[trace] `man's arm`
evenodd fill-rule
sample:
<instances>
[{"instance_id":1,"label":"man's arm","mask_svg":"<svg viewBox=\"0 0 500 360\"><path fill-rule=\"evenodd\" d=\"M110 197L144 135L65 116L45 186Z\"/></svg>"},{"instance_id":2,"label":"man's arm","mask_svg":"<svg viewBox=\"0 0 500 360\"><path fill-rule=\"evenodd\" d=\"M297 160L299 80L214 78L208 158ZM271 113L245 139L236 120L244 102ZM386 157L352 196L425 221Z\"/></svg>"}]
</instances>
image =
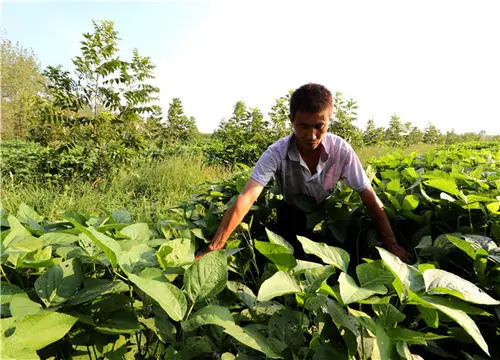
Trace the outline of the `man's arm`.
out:
<instances>
[{"instance_id":1,"label":"man's arm","mask_svg":"<svg viewBox=\"0 0 500 360\"><path fill-rule=\"evenodd\" d=\"M240 224L244 217L248 212L253 204L257 199L264 187L263 185L252 179L249 179L244 188L230 208L225 213L217 230L217 231L207 249L203 252L197 255L196 259L200 258L208 252L219 250L223 248L227 240L236 227Z\"/></svg>"},{"instance_id":2,"label":"man's arm","mask_svg":"<svg viewBox=\"0 0 500 360\"><path fill-rule=\"evenodd\" d=\"M366 206L369 214L373 220L377 229L381 235L386 248L402 260L408 263L411 262L411 257L407 250L398 244L395 237L384 209L384 205L378 197L372 187L370 186L361 192L361 199Z\"/></svg>"}]
</instances>

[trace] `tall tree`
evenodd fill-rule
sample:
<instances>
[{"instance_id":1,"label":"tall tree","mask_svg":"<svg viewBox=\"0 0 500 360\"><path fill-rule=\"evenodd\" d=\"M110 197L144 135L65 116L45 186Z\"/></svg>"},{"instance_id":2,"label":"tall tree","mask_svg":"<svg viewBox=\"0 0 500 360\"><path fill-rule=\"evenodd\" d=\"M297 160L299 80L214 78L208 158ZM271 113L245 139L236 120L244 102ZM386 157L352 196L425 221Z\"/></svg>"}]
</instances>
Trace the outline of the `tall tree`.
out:
<instances>
[{"instance_id":1,"label":"tall tree","mask_svg":"<svg viewBox=\"0 0 500 360\"><path fill-rule=\"evenodd\" d=\"M441 132L437 129L438 128L430 123L429 123L425 129L424 130L423 140L425 143L436 144L440 142L441 142L441 136L442 138Z\"/></svg>"},{"instance_id":2,"label":"tall tree","mask_svg":"<svg viewBox=\"0 0 500 360\"><path fill-rule=\"evenodd\" d=\"M371 145L376 144L382 141L384 136L384 129L381 127L376 127L373 119L369 119L365 130L363 133L363 144L366 145Z\"/></svg>"},{"instance_id":3,"label":"tall tree","mask_svg":"<svg viewBox=\"0 0 500 360\"><path fill-rule=\"evenodd\" d=\"M153 72L155 68L150 58L142 56L134 48L131 61L121 60L118 55L118 35L113 22L104 20L105 21L93 21L94 32L83 34L84 39L81 43L81 54L73 58L76 79L72 78L69 72L63 70L61 66L49 66L44 72L45 77L49 80L49 89L57 106L75 111L90 109L93 117L97 119L99 111L106 111L123 118L136 114L159 114L160 108L155 103L158 99L159 89L146 82L154 77Z\"/></svg>"},{"instance_id":4,"label":"tall tree","mask_svg":"<svg viewBox=\"0 0 500 360\"><path fill-rule=\"evenodd\" d=\"M168 110L166 125L166 129L167 135L171 142L175 142L179 141L183 143L187 143L197 137L199 132L196 126L195 118L185 115L182 103L180 98L173 98Z\"/></svg>"},{"instance_id":5,"label":"tall tree","mask_svg":"<svg viewBox=\"0 0 500 360\"><path fill-rule=\"evenodd\" d=\"M291 95L294 90L290 90L287 95L278 98L268 114L271 121L271 130L273 138L276 140L282 137L289 135L291 131L291 125L289 117L289 112Z\"/></svg>"},{"instance_id":6,"label":"tall tree","mask_svg":"<svg viewBox=\"0 0 500 360\"><path fill-rule=\"evenodd\" d=\"M357 112L358 106L356 101L352 98L348 100L344 99L341 92L336 92L334 99L334 106L335 118L330 122L329 131L340 136L350 143L354 147L362 145L362 131L352 123L357 120Z\"/></svg>"},{"instance_id":7,"label":"tall tree","mask_svg":"<svg viewBox=\"0 0 500 360\"><path fill-rule=\"evenodd\" d=\"M18 43L14 44L9 40L2 36L0 40L0 57L2 77L1 86L1 139L18 139L25 138L28 132L31 122L40 115L39 109L41 108L44 101L40 95L43 91L43 78L41 74L38 60L35 54L31 51L24 48Z\"/></svg>"},{"instance_id":8,"label":"tall tree","mask_svg":"<svg viewBox=\"0 0 500 360\"><path fill-rule=\"evenodd\" d=\"M404 126L400 119L398 115L393 114L389 122L385 135L385 140L389 141L393 146L398 146L403 145L402 143L404 131Z\"/></svg>"}]
</instances>

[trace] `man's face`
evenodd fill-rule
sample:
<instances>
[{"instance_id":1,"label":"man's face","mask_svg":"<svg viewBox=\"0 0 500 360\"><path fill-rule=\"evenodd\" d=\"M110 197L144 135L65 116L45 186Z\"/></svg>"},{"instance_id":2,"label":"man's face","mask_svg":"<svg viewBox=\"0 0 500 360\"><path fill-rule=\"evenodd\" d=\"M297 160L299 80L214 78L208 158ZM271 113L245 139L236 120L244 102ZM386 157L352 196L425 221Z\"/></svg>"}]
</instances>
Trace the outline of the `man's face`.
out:
<instances>
[{"instance_id":1,"label":"man's face","mask_svg":"<svg viewBox=\"0 0 500 360\"><path fill-rule=\"evenodd\" d=\"M332 115L333 110L331 106L317 113L313 113L297 111L294 119L290 118L292 122L295 132L297 144L300 150L310 151L316 149L320 144L328 129L329 121Z\"/></svg>"}]
</instances>

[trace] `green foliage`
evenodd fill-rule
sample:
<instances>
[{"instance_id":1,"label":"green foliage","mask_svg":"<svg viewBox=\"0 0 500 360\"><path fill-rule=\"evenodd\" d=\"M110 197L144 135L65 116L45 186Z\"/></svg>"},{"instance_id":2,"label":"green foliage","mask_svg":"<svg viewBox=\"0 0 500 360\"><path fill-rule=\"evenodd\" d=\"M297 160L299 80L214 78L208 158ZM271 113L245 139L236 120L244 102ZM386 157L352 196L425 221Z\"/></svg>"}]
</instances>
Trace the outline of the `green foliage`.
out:
<instances>
[{"instance_id":1,"label":"green foliage","mask_svg":"<svg viewBox=\"0 0 500 360\"><path fill-rule=\"evenodd\" d=\"M330 121L329 131L343 138L355 148L359 148L362 144L363 132L352 123L357 120L357 114L358 104L353 98L347 100L343 98L341 92L336 92L334 99L334 110L335 118Z\"/></svg>"},{"instance_id":2,"label":"green foliage","mask_svg":"<svg viewBox=\"0 0 500 360\"><path fill-rule=\"evenodd\" d=\"M175 142L188 143L196 140L198 133L194 117L185 115L181 101L179 98L173 98L172 102L168 110L167 120L164 126L165 136L169 142Z\"/></svg>"},{"instance_id":3,"label":"green foliage","mask_svg":"<svg viewBox=\"0 0 500 360\"><path fill-rule=\"evenodd\" d=\"M321 224L317 224L316 233L328 231L338 235L343 213L356 230L346 232L359 249L348 254L330 236L328 244L303 237L299 238L305 253L316 256L306 260L294 257L292 244L264 227L273 225L272 211L280 201L269 185L236 232L229 239L226 249L209 254L193 263L194 247L201 248L212 236L220 219L246 181L249 168L229 180L201 186L195 196L172 209L168 218L152 224L133 223L130 214L123 210L105 214L66 214L63 220L50 221L25 204L20 206L17 215L2 214L1 280L2 294L2 352L12 357L22 354L30 358L55 356L64 352L68 357L93 353L92 357L131 356L188 359L214 356L249 358L315 359L324 356L335 358L432 358L468 354L471 358L489 355L495 359L500 353L496 339L500 324L493 307L499 305L500 289L498 278L500 212L497 198L500 175L497 163L500 153L497 144L477 143L436 149L424 156L390 154L372 162L373 187L383 199L398 240L415 245L416 264L406 264L384 249L374 247L373 228L352 192L342 187L326 202ZM26 327L47 326L58 330L41 332L36 341L23 335ZM254 248L271 261L257 257Z\"/></svg>"},{"instance_id":4,"label":"green foliage","mask_svg":"<svg viewBox=\"0 0 500 360\"><path fill-rule=\"evenodd\" d=\"M439 130L433 125L429 123L427 127L424 130L423 140L425 143L429 143L434 144L439 143L443 140L441 140L442 136Z\"/></svg>"},{"instance_id":5,"label":"green foliage","mask_svg":"<svg viewBox=\"0 0 500 360\"><path fill-rule=\"evenodd\" d=\"M40 71L40 66L37 58L33 52L24 48L18 44L14 44L3 36L0 39L0 66L2 70L1 93L1 131L2 139L23 139L27 136L31 123L36 121L41 115L40 110L46 101L42 98L43 86L43 78Z\"/></svg>"}]
</instances>

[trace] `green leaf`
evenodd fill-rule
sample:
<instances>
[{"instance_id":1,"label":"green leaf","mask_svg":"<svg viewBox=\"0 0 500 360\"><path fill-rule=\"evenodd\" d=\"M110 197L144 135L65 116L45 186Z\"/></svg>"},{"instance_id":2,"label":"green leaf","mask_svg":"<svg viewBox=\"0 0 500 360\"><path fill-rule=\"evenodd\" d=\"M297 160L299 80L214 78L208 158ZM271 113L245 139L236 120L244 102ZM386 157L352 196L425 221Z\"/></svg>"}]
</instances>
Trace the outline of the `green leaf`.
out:
<instances>
[{"instance_id":1,"label":"green leaf","mask_svg":"<svg viewBox=\"0 0 500 360\"><path fill-rule=\"evenodd\" d=\"M184 277L184 283L185 289L190 299L194 302L204 301L215 296L225 288L228 279L227 260L224 250L221 250L208 253L186 270Z\"/></svg>"},{"instance_id":2,"label":"green leaf","mask_svg":"<svg viewBox=\"0 0 500 360\"><path fill-rule=\"evenodd\" d=\"M335 273L335 266L322 266L318 267L311 268L306 270L304 274L307 281L307 285L304 290L305 293L311 294L315 293L330 276Z\"/></svg>"},{"instance_id":3,"label":"green leaf","mask_svg":"<svg viewBox=\"0 0 500 360\"><path fill-rule=\"evenodd\" d=\"M10 229L7 235L3 240L2 246L6 249L5 253L17 253L30 252L35 251L43 246L42 241L38 238L32 236L29 230L26 229L19 221L15 216L9 215L8 217L8 221L10 225Z\"/></svg>"},{"instance_id":4,"label":"green leaf","mask_svg":"<svg viewBox=\"0 0 500 360\"><path fill-rule=\"evenodd\" d=\"M26 223L27 223L28 218L30 218L38 223L42 221L43 221L43 217L38 214L34 209L23 202L19 207L18 209L18 213L17 215L20 220Z\"/></svg>"},{"instance_id":5,"label":"green leaf","mask_svg":"<svg viewBox=\"0 0 500 360\"><path fill-rule=\"evenodd\" d=\"M93 228L90 227L86 229L85 228L81 229L104 253L106 257L114 268L118 263L118 259L121 253L121 248L118 242L112 238L106 235L99 232Z\"/></svg>"},{"instance_id":6,"label":"green leaf","mask_svg":"<svg viewBox=\"0 0 500 360\"><path fill-rule=\"evenodd\" d=\"M21 288L16 285L8 283L4 281L0 281L0 295L1 293L0 300L0 314L2 318L5 317L11 316L9 307L11 302L14 297L18 297L22 296L23 297L28 298L28 296Z\"/></svg>"},{"instance_id":7,"label":"green leaf","mask_svg":"<svg viewBox=\"0 0 500 360\"><path fill-rule=\"evenodd\" d=\"M264 353L267 357L272 358L280 358L280 355L276 353L274 349L270 346L267 338L255 329L253 325L248 325L244 327L241 327L237 325L232 325L226 328L225 328L224 332L231 336L243 344L253 349Z\"/></svg>"},{"instance_id":8,"label":"green leaf","mask_svg":"<svg viewBox=\"0 0 500 360\"><path fill-rule=\"evenodd\" d=\"M76 259L71 259L47 269L35 282L34 287L39 297L47 307L59 305L69 300L77 291L80 287L83 278L80 261Z\"/></svg>"},{"instance_id":9,"label":"green leaf","mask_svg":"<svg viewBox=\"0 0 500 360\"><path fill-rule=\"evenodd\" d=\"M423 274L426 292L433 294L441 294L443 293L452 295L459 298L476 304L493 305L499 305L500 302L494 299L477 286L470 282L452 273L438 269L428 269Z\"/></svg>"},{"instance_id":10,"label":"green leaf","mask_svg":"<svg viewBox=\"0 0 500 360\"><path fill-rule=\"evenodd\" d=\"M102 333L107 334L115 335L126 334L134 334L142 328L136 317L133 312L129 311L116 311L109 316L97 326L94 329Z\"/></svg>"},{"instance_id":11,"label":"green leaf","mask_svg":"<svg viewBox=\"0 0 500 360\"><path fill-rule=\"evenodd\" d=\"M32 351L32 353L45 347L46 346L55 342L62 338L68 332L78 319L68 315L51 311L41 311L35 314L27 315L19 320L11 321L14 318L0 319L0 327L4 330L13 329L12 335L6 337L4 331L1 332L0 343L2 356L10 356L17 359L24 353Z\"/></svg>"},{"instance_id":12,"label":"green leaf","mask_svg":"<svg viewBox=\"0 0 500 360\"><path fill-rule=\"evenodd\" d=\"M140 289L159 304L162 309L166 311L169 316L175 321L181 321L183 318L187 310L187 301L183 292L174 285L173 284L156 280L143 278L131 273L127 273L128 278Z\"/></svg>"},{"instance_id":13,"label":"green leaf","mask_svg":"<svg viewBox=\"0 0 500 360\"><path fill-rule=\"evenodd\" d=\"M305 237L297 236L297 238L301 243L303 247L305 253L314 255L319 257L324 263L332 265L345 272L347 272L347 270L350 258L349 253L343 249L336 247L330 246L324 243L318 243L310 240Z\"/></svg>"},{"instance_id":14,"label":"green leaf","mask_svg":"<svg viewBox=\"0 0 500 360\"><path fill-rule=\"evenodd\" d=\"M281 245L255 240L254 243L255 248L273 263L276 265L279 270L283 271L287 271L295 267L297 263L293 255L289 250L289 249Z\"/></svg>"},{"instance_id":15,"label":"green leaf","mask_svg":"<svg viewBox=\"0 0 500 360\"><path fill-rule=\"evenodd\" d=\"M392 273L384 264L381 260L377 260L369 263L365 263L359 264L356 268L356 274L359 281L361 287L375 291L380 294L384 294L388 291L385 286L391 284L394 279L394 275Z\"/></svg>"},{"instance_id":16,"label":"green leaf","mask_svg":"<svg viewBox=\"0 0 500 360\"><path fill-rule=\"evenodd\" d=\"M328 301L327 310L333 321L340 330L341 326L345 328L350 330L354 335L359 335L359 324L354 316L347 313L346 309L341 306L333 300L329 299Z\"/></svg>"},{"instance_id":17,"label":"green leaf","mask_svg":"<svg viewBox=\"0 0 500 360\"><path fill-rule=\"evenodd\" d=\"M384 262L388 267L396 278L400 280L405 289L409 289L414 292L417 292L425 288L423 277L419 270L412 266L410 266L401 261L397 256L382 248L376 247L381 257Z\"/></svg>"},{"instance_id":18,"label":"green leaf","mask_svg":"<svg viewBox=\"0 0 500 360\"><path fill-rule=\"evenodd\" d=\"M268 322L268 337L277 339L292 349L297 349L303 346L305 342L305 338L303 333L303 329L308 327L308 318L303 316L301 312L288 309L275 313Z\"/></svg>"},{"instance_id":19,"label":"green leaf","mask_svg":"<svg viewBox=\"0 0 500 360\"><path fill-rule=\"evenodd\" d=\"M458 196L459 195L459 191L456 184L455 180L451 179L443 178L435 178L433 179L425 180L424 183L426 185L437 189L448 193L454 195Z\"/></svg>"},{"instance_id":20,"label":"green leaf","mask_svg":"<svg viewBox=\"0 0 500 360\"><path fill-rule=\"evenodd\" d=\"M189 332L193 331L202 326L207 325L217 325L225 328L229 326L234 324L234 320L230 312L227 308L221 306L213 305L208 305L198 311L190 316L187 320L182 323L182 327L185 332Z\"/></svg>"},{"instance_id":21,"label":"green leaf","mask_svg":"<svg viewBox=\"0 0 500 360\"><path fill-rule=\"evenodd\" d=\"M177 267L187 265L195 260L194 254L194 250L190 239L181 238L168 241L161 246L158 250L156 254L159 263L164 270L170 267Z\"/></svg>"},{"instance_id":22,"label":"green leaf","mask_svg":"<svg viewBox=\"0 0 500 360\"><path fill-rule=\"evenodd\" d=\"M282 271L277 271L274 275L267 279L262 283L258 293L257 299L260 301L266 301L270 300L275 297L294 293L301 292L302 290L299 284L291 275L287 273Z\"/></svg>"},{"instance_id":23,"label":"green leaf","mask_svg":"<svg viewBox=\"0 0 500 360\"><path fill-rule=\"evenodd\" d=\"M144 243L148 241L151 237L152 233L149 227L146 223L137 223L127 226L120 230L120 234L127 237L137 243Z\"/></svg>"},{"instance_id":24,"label":"green leaf","mask_svg":"<svg viewBox=\"0 0 500 360\"><path fill-rule=\"evenodd\" d=\"M418 197L416 195L412 194L408 195L407 194L403 200L402 206L403 210L412 211L418 207L419 201Z\"/></svg>"},{"instance_id":25,"label":"green leaf","mask_svg":"<svg viewBox=\"0 0 500 360\"><path fill-rule=\"evenodd\" d=\"M64 246L71 245L75 243L79 240L78 236L73 234L58 232L54 232L56 233L46 233L41 236L40 235L40 239L46 247L46 245L55 245Z\"/></svg>"},{"instance_id":26,"label":"green leaf","mask_svg":"<svg viewBox=\"0 0 500 360\"><path fill-rule=\"evenodd\" d=\"M42 310L41 304L32 301L28 298L19 294L18 296L13 297L10 303L10 311L13 317L14 317L18 320L22 319L24 316L34 314Z\"/></svg>"},{"instance_id":27,"label":"green leaf","mask_svg":"<svg viewBox=\"0 0 500 360\"><path fill-rule=\"evenodd\" d=\"M46 247L24 255L19 258L15 268L26 268L30 267L32 268L49 267L53 266L54 262L52 258L52 249L51 245Z\"/></svg>"},{"instance_id":28,"label":"green leaf","mask_svg":"<svg viewBox=\"0 0 500 360\"><path fill-rule=\"evenodd\" d=\"M186 332L192 331L203 325L217 325L223 327L225 333L226 333L245 345L264 353L271 358L275 358L279 357L269 345L267 340L263 335L256 331L251 327L246 327L242 328L234 323L234 320L228 309L220 306L210 305L201 309L189 317L190 318L181 325Z\"/></svg>"},{"instance_id":29,"label":"green leaf","mask_svg":"<svg viewBox=\"0 0 500 360\"><path fill-rule=\"evenodd\" d=\"M398 323L403 321L407 317L395 307L391 304L372 304L372 308L375 313L380 319L380 323L385 329L394 327Z\"/></svg>"},{"instance_id":30,"label":"green leaf","mask_svg":"<svg viewBox=\"0 0 500 360\"><path fill-rule=\"evenodd\" d=\"M359 287L356 283L352 277L343 272L340 275L338 280L340 288L340 293L342 301L345 305L365 299L377 293L372 290Z\"/></svg>"},{"instance_id":31,"label":"green leaf","mask_svg":"<svg viewBox=\"0 0 500 360\"><path fill-rule=\"evenodd\" d=\"M395 328L390 328L386 330L388 336L394 341L404 341L408 343L413 344L425 345L429 341L442 339L449 338L449 336L441 335L428 332L424 333L400 327Z\"/></svg>"},{"instance_id":32,"label":"green leaf","mask_svg":"<svg viewBox=\"0 0 500 360\"><path fill-rule=\"evenodd\" d=\"M432 328L438 328L439 324L439 318L437 310L433 309L434 308L429 308L422 306L417 306L422 316L422 317L427 325Z\"/></svg>"},{"instance_id":33,"label":"green leaf","mask_svg":"<svg viewBox=\"0 0 500 360\"><path fill-rule=\"evenodd\" d=\"M113 212L111 216L114 222L117 223L123 223L127 224L132 222L131 214L126 210L122 210L117 210Z\"/></svg>"},{"instance_id":34,"label":"green leaf","mask_svg":"<svg viewBox=\"0 0 500 360\"><path fill-rule=\"evenodd\" d=\"M453 302L434 296L424 296L420 297L413 295L413 301L426 307L430 307L440 311L454 320L469 334L485 353L489 355L488 346L476 324L468 315L465 311L460 309L459 307L464 308L463 304L459 304L458 302Z\"/></svg>"},{"instance_id":35,"label":"green leaf","mask_svg":"<svg viewBox=\"0 0 500 360\"><path fill-rule=\"evenodd\" d=\"M266 233L268 238L270 242L274 244L283 246L287 248L290 252L290 253L294 254L294 247L281 236L273 232L266 228Z\"/></svg>"},{"instance_id":36,"label":"green leaf","mask_svg":"<svg viewBox=\"0 0 500 360\"><path fill-rule=\"evenodd\" d=\"M476 250L472 244L465 240L456 237L452 235L446 235L446 239L447 239L458 248L474 260L476 259L477 255Z\"/></svg>"},{"instance_id":37,"label":"green leaf","mask_svg":"<svg viewBox=\"0 0 500 360\"><path fill-rule=\"evenodd\" d=\"M111 293L120 293L127 292L129 289L128 285L123 282L124 281L118 280L112 281L92 278L88 278L83 280L84 286L73 298L70 302L71 305L76 305L94 300L95 299L100 296Z\"/></svg>"}]
</instances>

